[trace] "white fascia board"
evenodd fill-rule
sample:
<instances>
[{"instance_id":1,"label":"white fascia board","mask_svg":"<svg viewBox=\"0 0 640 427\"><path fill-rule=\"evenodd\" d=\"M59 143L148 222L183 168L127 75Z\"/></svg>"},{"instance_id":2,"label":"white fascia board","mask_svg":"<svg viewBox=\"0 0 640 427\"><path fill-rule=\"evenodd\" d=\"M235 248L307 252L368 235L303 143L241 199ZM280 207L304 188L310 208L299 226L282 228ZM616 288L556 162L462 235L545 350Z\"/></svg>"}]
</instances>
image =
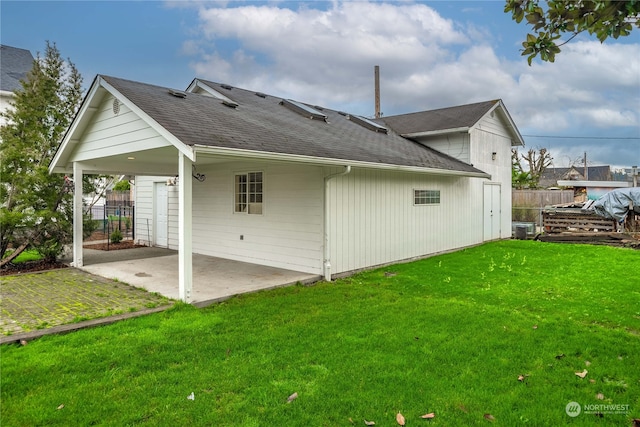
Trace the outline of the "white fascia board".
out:
<instances>
[{"instance_id":1,"label":"white fascia board","mask_svg":"<svg viewBox=\"0 0 640 427\"><path fill-rule=\"evenodd\" d=\"M186 91L190 93L194 92L196 88L200 88L210 95L218 99L224 100L230 102L234 103L236 102L196 78L192 82L189 86Z\"/></svg>"},{"instance_id":2,"label":"white fascia board","mask_svg":"<svg viewBox=\"0 0 640 427\"><path fill-rule=\"evenodd\" d=\"M0 90L0 96L15 97L15 93L11 91Z\"/></svg>"},{"instance_id":3,"label":"white fascia board","mask_svg":"<svg viewBox=\"0 0 640 427\"><path fill-rule=\"evenodd\" d=\"M186 145L154 120L145 112L115 89L115 88L99 77L100 85L108 91L131 110L140 117L147 123L157 132L168 141L183 154L193 162L195 162L195 154L191 147Z\"/></svg>"},{"instance_id":4,"label":"white fascia board","mask_svg":"<svg viewBox=\"0 0 640 427\"><path fill-rule=\"evenodd\" d=\"M49 173L61 172L66 170L64 164L60 165L64 155L68 155L69 151L71 151L74 145L78 142L78 138L73 138L80 124L85 120L89 120L91 118L86 115L88 111L95 111L96 107L92 105L93 102L96 95L100 89L99 77L98 76L92 85L81 106L65 135L49 166Z\"/></svg>"},{"instance_id":5,"label":"white fascia board","mask_svg":"<svg viewBox=\"0 0 640 427\"><path fill-rule=\"evenodd\" d=\"M511 146L524 146L525 144L523 138L506 108L500 99L483 117L499 108L502 110L503 115L507 122L506 126L508 130L512 133L513 137ZM480 120L471 128L473 129L479 124Z\"/></svg>"},{"instance_id":6,"label":"white fascia board","mask_svg":"<svg viewBox=\"0 0 640 427\"><path fill-rule=\"evenodd\" d=\"M310 164L321 166L348 166L373 169L391 170L418 173L423 173L439 175L472 177L491 179L491 175L486 173L479 173L433 168L420 167L368 162L342 159L324 158L292 154L259 151L195 145L194 148L195 152L204 155L213 155L233 158L259 160L291 162L297 163Z\"/></svg>"},{"instance_id":7,"label":"white fascia board","mask_svg":"<svg viewBox=\"0 0 640 427\"><path fill-rule=\"evenodd\" d=\"M567 180L558 180L557 183L559 186L566 187L586 187L609 188L626 188L631 186L631 182L619 181L601 181Z\"/></svg>"},{"instance_id":8,"label":"white fascia board","mask_svg":"<svg viewBox=\"0 0 640 427\"><path fill-rule=\"evenodd\" d=\"M416 138L433 136L445 134L469 132L471 128L467 127L459 127L457 128L452 128L439 130L429 131L425 131L412 133L402 134L400 135L406 138Z\"/></svg>"}]
</instances>

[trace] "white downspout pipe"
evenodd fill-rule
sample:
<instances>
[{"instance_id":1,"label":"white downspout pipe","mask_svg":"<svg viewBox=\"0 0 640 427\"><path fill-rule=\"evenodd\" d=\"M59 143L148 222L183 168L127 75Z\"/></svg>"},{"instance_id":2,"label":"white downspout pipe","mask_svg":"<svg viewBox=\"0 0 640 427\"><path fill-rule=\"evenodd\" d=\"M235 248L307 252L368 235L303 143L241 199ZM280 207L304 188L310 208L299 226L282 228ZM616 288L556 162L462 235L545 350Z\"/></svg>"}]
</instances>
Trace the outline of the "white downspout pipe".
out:
<instances>
[{"instance_id":1,"label":"white downspout pipe","mask_svg":"<svg viewBox=\"0 0 640 427\"><path fill-rule=\"evenodd\" d=\"M324 258L323 265L324 279L329 282L331 281L331 264L330 241L330 224L328 196L329 188L329 181L334 178L346 175L351 172L351 166L346 164L344 171L334 174L329 175L324 177L324 195L323 199L324 209Z\"/></svg>"}]
</instances>

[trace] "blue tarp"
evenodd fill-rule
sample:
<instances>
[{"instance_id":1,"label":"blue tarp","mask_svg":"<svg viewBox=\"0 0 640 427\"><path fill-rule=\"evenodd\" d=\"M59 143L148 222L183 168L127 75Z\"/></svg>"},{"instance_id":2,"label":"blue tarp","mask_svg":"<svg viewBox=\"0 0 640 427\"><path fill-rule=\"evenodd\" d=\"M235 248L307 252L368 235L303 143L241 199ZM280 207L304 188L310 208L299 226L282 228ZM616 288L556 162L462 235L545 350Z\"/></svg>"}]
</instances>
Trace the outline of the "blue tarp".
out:
<instances>
[{"instance_id":1,"label":"blue tarp","mask_svg":"<svg viewBox=\"0 0 640 427\"><path fill-rule=\"evenodd\" d=\"M597 215L610 219L614 219L620 223L624 222L630 210L630 205L633 205L633 210L636 214L640 214L640 187L633 187L629 188L622 188L611 191L603 195L588 208L593 209Z\"/></svg>"}]
</instances>

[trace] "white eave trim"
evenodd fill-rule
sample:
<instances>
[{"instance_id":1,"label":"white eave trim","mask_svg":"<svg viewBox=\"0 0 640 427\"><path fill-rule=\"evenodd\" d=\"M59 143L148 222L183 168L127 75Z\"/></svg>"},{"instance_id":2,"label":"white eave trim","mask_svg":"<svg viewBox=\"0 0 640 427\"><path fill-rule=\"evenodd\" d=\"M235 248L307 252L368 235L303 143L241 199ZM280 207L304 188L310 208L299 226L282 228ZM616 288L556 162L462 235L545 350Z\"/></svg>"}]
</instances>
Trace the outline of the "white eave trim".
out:
<instances>
[{"instance_id":1,"label":"white eave trim","mask_svg":"<svg viewBox=\"0 0 640 427\"><path fill-rule=\"evenodd\" d=\"M456 133L468 133L470 130L470 128L465 126L466 127L451 128L438 130L428 131L424 131L412 133L402 134L400 135L406 138L415 138L426 137L445 134Z\"/></svg>"},{"instance_id":2,"label":"white eave trim","mask_svg":"<svg viewBox=\"0 0 640 427\"><path fill-rule=\"evenodd\" d=\"M349 165L353 167L388 170L451 176L458 176L491 179L491 175L483 172L478 173L462 171L433 168L377 163L342 159L324 158L301 155L260 151L227 148L196 145L193 148L195 153L228 157L259 160L292 162L328 166L342 166Z\"/></svg>"},{"instance_id":3,"label":"white eave trim","mask_svg":"<svg viewBox=\"0 0 640 427\"><path fill-rule=\"evenodd\" d=\"M0 96L4 96L15 97L15 93L12 91L0 90Z\"/></svg>"},{"instance_id":4,"label":"white eave trim","mask_svg":"<svg viewBox=\"0 0 640 427\"><path fill-rule=\"evenodd\" d=\"M70 149L69 145L74 146L78 141L78 139L73 137L79 125L82 121L87 111L91 109L95 110L95 107L91 106L93 99L100 88L99 79L98 77L90 89L89 93L85 97L81 106L73 121L67 131L49 166L49 173L54 173L56 169L62 170L66 170L65 165L58 165L63 155Z\"/></svg>"},{"instance_id":5,"label":"white eave trim","mask_svg":"<svg viewBox=\"0 0 640 427\"><path fill-rule=\"evenodd\" d=\"M145 112L124 96L112 86L99 76L99 84L102 86L146 122L156 131L184 155L193 162L195 162L195 154L191 147L185 144L168 131L153 119Z\"/></svg>"},{"instance_id":6,"label":"white eave trim","mask_svg":"<svg viewBox=\"0 0 640 427\"><path fill-rule=\"evenodd\" d=\"M504 104L500 99L485 115L490 113L496 110L500 107L507 122L507 127L512 133L516 140L512 139L512 146L525 146L524 140Z\"/></svg>"},{"instance_id":7,"label":"white eave trim","mask_svg":"<svg viewBox=\"0 0 640 427\"><path fill-rule=\"evenodd\" d=\"M96 109L96 106L92 105L93 99L101 88L105 90L115 97L124 104L182 153L193 162L195 162L195 154L191 148L182 142L148 115L141 109L104 80L102 76L98 75L88 94L86 96L80 109L66 133L49 166L49 173L66 170L66 165L59 165L59 163L72 147L78 143L79 139L74 136L81 122L85 121L85 115L88 111Z\"/></svg>"},{"instance_id":8,"label":"white eave trim","mask_svg":"<svg viewBox=\"0 0 640 427\"><path fill-rule=\"evenodd\" d=\"M609 188L624 188L631 187L632 183L624 181L595 181L573 180L558 180L557 182L558 186L567 187L586 187Z\"/></svg>"}]
</instances>

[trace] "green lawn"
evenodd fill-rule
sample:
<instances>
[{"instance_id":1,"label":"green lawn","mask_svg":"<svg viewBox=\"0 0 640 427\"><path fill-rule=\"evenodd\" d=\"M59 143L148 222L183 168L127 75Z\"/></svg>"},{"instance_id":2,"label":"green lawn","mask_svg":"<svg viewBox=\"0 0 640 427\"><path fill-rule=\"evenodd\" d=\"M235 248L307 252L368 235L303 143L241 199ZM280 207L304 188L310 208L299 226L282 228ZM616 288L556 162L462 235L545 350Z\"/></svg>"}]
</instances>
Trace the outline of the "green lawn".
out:
<instances>
[{"instance_id":1,"label":"green lawn","mask_svg":"<svg viewBox=\"0 0 640 427\"><path fill-rule=\"evenodd\" d=\"M632 418L640 418L640 251L599 246L548 244L530 241L503 241L411 263L392 266L332 282L309 287L297 286L238 297L202 310L182 304L166 312L62 336L47 336L23 346L4 346L1 350L1 420L3 426L43 425L272 426L364 426L364 420L375 421L376 426L397 426L396 413L403 413L407 425L478 426L632 425ZM602 412L568 417L565 407L575 400L585 411ZM427 421L419 416L433 412L436 417ZM584 379L575 374L587 370ZM293 392L299 397L287 403Z\"/></svg>"},{"instance_id":2,"label":"green lawn","mask_svg":"<svg viewBox=\"0 0 640 427\"><path fill-rule=\"evenodd\" d=\"M22 252L17 258L12 261L15 264L32 261L36 261L42 259L42 257L37 251L33 249L29 249Z\"/></svg>"}]
</instances>

